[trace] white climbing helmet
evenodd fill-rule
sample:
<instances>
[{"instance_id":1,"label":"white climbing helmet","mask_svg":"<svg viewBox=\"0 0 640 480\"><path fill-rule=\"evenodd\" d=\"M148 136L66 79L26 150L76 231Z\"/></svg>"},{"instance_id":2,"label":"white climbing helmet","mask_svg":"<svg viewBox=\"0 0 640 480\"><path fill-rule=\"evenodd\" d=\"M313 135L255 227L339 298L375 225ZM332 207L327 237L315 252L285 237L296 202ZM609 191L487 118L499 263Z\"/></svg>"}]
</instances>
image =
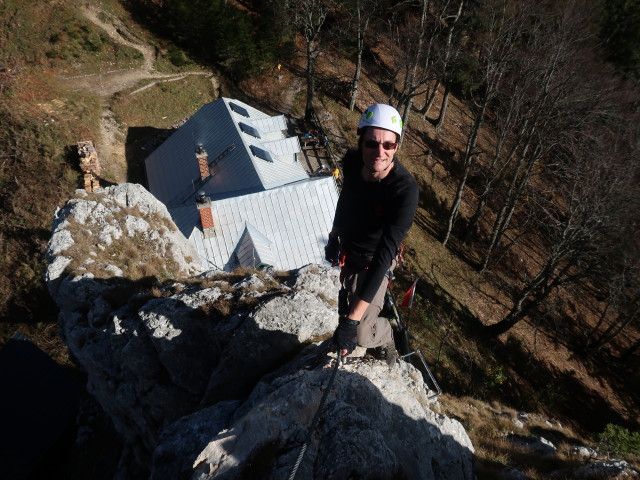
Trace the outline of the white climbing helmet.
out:
<instances>
[{"instance_id":1,"label":"white climbing helmet","mask_svg":"<svg viewBox=\"0 0 640 480\"><path fill-rule=\"evenodd\" d=\"M374 104L364 111L358 124L358 128L357 132L359 136L362 128L371 126L389 130L398 134L401 135L403 125L401 116L395 108L386 104Z\"/></svg>"}]
</instances>

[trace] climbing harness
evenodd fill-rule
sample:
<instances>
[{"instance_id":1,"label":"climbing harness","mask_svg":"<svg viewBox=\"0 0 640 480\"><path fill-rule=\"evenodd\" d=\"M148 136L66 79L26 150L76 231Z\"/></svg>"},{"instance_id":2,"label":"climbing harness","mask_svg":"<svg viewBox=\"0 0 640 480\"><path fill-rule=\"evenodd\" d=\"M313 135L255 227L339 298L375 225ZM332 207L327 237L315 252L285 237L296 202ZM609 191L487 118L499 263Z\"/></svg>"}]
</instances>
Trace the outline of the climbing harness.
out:
<instances>
[{"instance_id":1,"label":"climbing harness","mask_svg":"<svg viewBox=\"0 0 640 480\"><path fill-rule=\"evenodd\" d=\"M293 480L295 477L308 445L319 418L325 402L332 385L341 362L340 354L338 351L338 356L330 378L322 397L320 403L309 428L304 442L300 449L295 463L287 480Z\"/></svg>"}]
</instances>

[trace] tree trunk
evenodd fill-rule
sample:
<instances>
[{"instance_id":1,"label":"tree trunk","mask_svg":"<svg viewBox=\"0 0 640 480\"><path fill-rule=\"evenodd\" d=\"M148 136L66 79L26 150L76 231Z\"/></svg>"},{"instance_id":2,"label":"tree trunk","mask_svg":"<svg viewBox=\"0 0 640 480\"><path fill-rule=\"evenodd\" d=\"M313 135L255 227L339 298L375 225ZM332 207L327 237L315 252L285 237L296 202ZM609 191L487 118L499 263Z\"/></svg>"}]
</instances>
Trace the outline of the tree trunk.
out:
<instances>
[{"instance_id":1,"label":"tree trunk","mask_svg":"<svg viewBox=\"0 0 640 480\"><path fill-rule=\"evenodd\" d=\"M500 243L502 237L508 226L521 194L527 184L533 168L540 156L540 149L538 144L530 159L525 158L529 147L528 141L519 160L517 167L512 175L510 185L507 193L505 202L499 212L495 222L491 237L490 243L481 266L481 272L486 271L491 257L493 253ZM525 166L524 172L520 175L521 169Z\"/></svg>"},{"instance_id":2,"label":"tree trunk","mask_svg":"<svg viewBox=\"0 0 640 480\"><path fill-rule=\"evenodd\" d=\"M440 85L440 81L436 81L435 85L431 88L427 89L425 96L425 105L420 112L423 116L424 119L427 119L430 110L435 102L437 91Z\"/></svg>"},{"instance_id":3,"label":"tree trunk","mask_svg":"<svg viewBox=\"0 0 640 480\"><path fill-rule=\"evenodd\" d=\"M488 200L490 194L493 190L495 184L499 184L508 167L514 158L517 150L517 146L512 147L504 159L501 160L507 139L515 127L514 123L516 122L518 101L516 95L512 95L509 99L505 117L498 120L497 129L499 133L492 160L488 168L489 176L485 180L482 193L480 195L477 208L470 221L468 230L465 239L465 243L469 243L473 237L477 235L479 231L479 222ZM494 174L492 173L498 164L500 164Z\"/></svg>"},{"instance_id":4,"label":"tree trunk","mask_svg":"<svg viewBox=\"0 0 640 480\"><path fill-rule=\"evenodd\" d=\"M415 97L409 97L405 103L405 107L404 108L402 121L403 123L402 133L400 137L400 144L402 144L406 130L406 128L408 124L408 119L413 103L413 98Z\"/></svg>"},{"instance_id":5,"label":"tree trunk","mask_svg":"<svg viewBox=\"0 0 640 480\"><path fill-rule=\"evenodd\" d=\"M582 349L584 352L588 352L590 350L596 333L600 328L604 322L607 316L608 311L611 306L611 301L608 301L599 317L597 324L591 329L584 342Z\"/></svg>"},{"instance_id":6,"label":"tree trunk","mask_svg":"<svg viewBox=\"0 0 640 480\"><path fill-rule=\"evenodd\" d=\"M307 90L305 112L305 121L309 121L312 119L313 105L315 89L314 66L314 42L310 41L307 44Z\"/></svg>"},{"instance_id":7,"label":"tree trunk","mask_svg":"<svg viewBox=\"0 0 640 480\"><path fill-rule=\"evenodd\" d=\"M471 169L472 161L477 142L479 132L484 121L484 117L488 98L485 98L482 106L475 118L473 127L467 142L463 162L463 173L457 187L453 203L450 210L447 222L447 226L442 244L446 246L450 236L455 220L457 216L462 198L463 191L469 174Z\"/></svg>"},{"instance_id":8,"label":"tree trunk","mask_svg":"<svg viewBox=\"0 0 640 480\"><path fill-rule=\"evenodd\" d=\"M611 324L603 333L598 340L593 343L590 350L594 352L600 351L603 347L609 343L615 338L629 325L634 321L636 316L633 315L622 321L619 319Z\"/></svg>"},{"instance_id":9,"label":"tree trunk","mask_svg":"<svg viewBox=\"0 0 640 480\"><path fill-rule=\"evenodd\" d=\"M441 107L437 121L435 126L435 130L438 135L444 123L446 117L446 113L448 105L450 90L448 83L445 87L445 89L442 102Z\"/></svg>"},{"instance_id":10,"label":"tree trunk","mask_svg":"<svg viewBox=\"0 0 640 480\"><path fill-rule=\"evenodd\" d=\"M494 183L499 182L503 175L512 158L512 155L505 159L495 173L491 174L500 158L502 146L499 141L493 160L488 168L488 170L492 176L490 178L486 178L481 194L479 196L477 207L470 221L464 240L465 243L470 243L473 237L477 236L479 232L479 222L487 203L489 196L492 191Z\"/></svg>"},{"instance_id":11,"label":"tree trunk","mask_svg":"<svg viewBox=\"0 0 640 480\"><path fill-rule=\"evenodd\" d=\"M490 336L497 336L506 332L527 316L531 309L547 298L553 289L559 285L564 274L570 269L572 262L567 262L558 274L554 275L556 269L562 256L559 250L552 253L540 271L521 291L516 299L512 308L505 318L497 323L484 327L485 333Z\"/></svg>"},{"instance_id":12,"label":"tree trunk","mask_svg":"<svg viewBox=\"0 0 640 480\"><path fill-rule=\"evenodd\" d=\"M352 84L351 98L350 100L349 107L350 111L354 111L362 68L362 58L364 47L365 34L368 24L368 17L364 24L360 28L361 16L360 6L358 3L357 8L358 23L359 27L358 33L356 66Z\"/></svg>"},{"instance_id":13,"label":"tree trunk","mask_svg":"<svg viewBox=\"0 0 640 480\"><path fill-rule=\"evenodd\" d=\"M461 0L458 6L457 12L450 21L448 29L445 51L443 62L443 70L442 74L446 79L447 70L451 54L451 50L454 28L462 13L464 5L464 0ZM440 132L445 120L449 97L450 91L450 82L446 82L444 95L439 115L435 127L436 135Z\"/></svg>"},{"instance_id":14,"label":"tree trunk","mask_svg":"<svg viewBox=\"0 0 640 480\"><path fill-rule=\"evenodd\" d=\"M358 89L362 66L362 52L359 50L357 55L357 59L355 72L354 77L352 83L352 88L350 101L349 106L349 110L352 111L354 110L357 96Z\"/></svg>"}]
</instances>

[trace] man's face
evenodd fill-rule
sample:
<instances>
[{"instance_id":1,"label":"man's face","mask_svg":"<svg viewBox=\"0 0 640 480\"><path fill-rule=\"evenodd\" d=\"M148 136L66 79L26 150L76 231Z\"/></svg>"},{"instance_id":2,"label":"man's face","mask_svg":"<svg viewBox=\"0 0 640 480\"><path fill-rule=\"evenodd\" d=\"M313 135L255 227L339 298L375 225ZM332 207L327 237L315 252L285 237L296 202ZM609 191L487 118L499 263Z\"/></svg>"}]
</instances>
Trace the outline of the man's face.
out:
<instances>
[{"instance_id":1,"label":"man's face","mask_svg":"<svg viewBox=\"0 0 640 480\"><path fill-rule=\"evenodd\" d=\"M365 168L370 172L372 176L383 178L387 174L395 152L397 151L396 134L388 130L375 127L371 127L366 129L363 135L362 148L362 157ZM387 147L391 146L394 147L385 149L385 142Z\"/></svg>"}]
</instances>

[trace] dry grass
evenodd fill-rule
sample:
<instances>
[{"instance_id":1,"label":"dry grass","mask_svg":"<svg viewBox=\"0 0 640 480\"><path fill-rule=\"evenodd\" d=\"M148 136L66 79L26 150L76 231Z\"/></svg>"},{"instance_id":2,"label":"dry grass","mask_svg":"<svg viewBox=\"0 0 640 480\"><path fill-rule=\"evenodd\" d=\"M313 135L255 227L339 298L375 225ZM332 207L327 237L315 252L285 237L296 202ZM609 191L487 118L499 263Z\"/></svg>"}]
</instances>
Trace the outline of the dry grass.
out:
<instances>
[{"instance_id":1,"label":"dry grass","mask_svg":"<svg viewBox=\"0 0 640 480\"><path fill-rule=\"evenodd\" d=\"M457 397L446 394L440 397L443 413L460 421L469 435L475 448L475 458L474 471L479 479L499 479L502 471L506 468L515 468L526 474L531 480L543 480L549 478L550 473L557 470L576 467L580 463L570 456L570 446L589 444L588 439L581 438L577 433L566 427L548 424L546 420L536 415L530 415L522 424L518 423L518 412L495 401L489 404L470 397ZM512 443L508 438L509 434L542 436L551 441L557 449L557 455L553 457L542 457Z\"/></svg>"},{"instance_id":2,"label":"dry grass","mask_svg":"<svg viewBox=\"0 0 640 480\"><path fill-rule=\"evenodd\" d=\"M55 334L57 311L44 286L44 252L49 235L54 208L62 203L79 184L79 170L70 152L77 141L92 137L97 130L100 104L97 98L70 90L52 71L53 61L47 55L47 38L70 18L68 11L52 9L52 5L35 2L18 2L12 7L0 11L4 28L0 32L0 54L3 70L0 80L0 206L0 254L0 345L16 331L20 331L62 363L67 363L66 348Z\"/></svg>"},{"instance_id":3,"label":"dry grass","mask_svg":"<svg viewBox=\"0 0 640 480\"><path fill-rule=\"evenodd\" d=\"M120 226L122 235L108 243L99 240L98 235L102 229L102 225L88 225L77 222L73 216L67 217L67 229L74 240L74 244L62 254L72 259L66 270L69 274L76 275L90 272L95 278L104 279L115 277L113 265L122 271L122 276L132 281L153 277L161 282L184 278L185 274L179 270L178 263L168 255L159 257L159 246L143 232L129 232L124 221L126 216L142 217L149 221L149 228L162 233L175 228L171 223L159 217L145 216L135 207L121 207L117 210L111 210L113 218L106 218L107 222ZM88 199L94 198L100 202L104 202L104 195L96 193L88 194Z\"/></svg>"},{"instance_id":4,"label":"dry grass","mask_svg":"<svg viewBox=\"0 0 640 480\"><path fill-rule=\"evenodd\" d=\"M190 280L188 284L203 288L218 288L222 295L215 301L202 305L200 309L208 318L221 319L230 315L254 309L259 304L276 295L280 295L286 292L283 285L290 276L290 272L278 272L273 276L264 271L241 266L229 273L223 272L209 277ZM258 279L261 283L249 284L237 289L237 284L252 277Z\"/></svg>"},{"instance_id":5,"label":"dry grass","mask_svg":"<svg viewBox=\"0 0 640 480\"><path fill-rule=\"evenodd\" d=\"M152 86L133 94L137 89L155 83L151 81L143 81L136 87L130 90L119 93L112 102L112 108L118 120L124 128L139 127L152 127L160 129L168 128L177 122L194 114L205 104L215 100L215 92L211 79L203 75L189 75L179 80L167 82L159 81Z\"/></svg>"}]
</instances>

